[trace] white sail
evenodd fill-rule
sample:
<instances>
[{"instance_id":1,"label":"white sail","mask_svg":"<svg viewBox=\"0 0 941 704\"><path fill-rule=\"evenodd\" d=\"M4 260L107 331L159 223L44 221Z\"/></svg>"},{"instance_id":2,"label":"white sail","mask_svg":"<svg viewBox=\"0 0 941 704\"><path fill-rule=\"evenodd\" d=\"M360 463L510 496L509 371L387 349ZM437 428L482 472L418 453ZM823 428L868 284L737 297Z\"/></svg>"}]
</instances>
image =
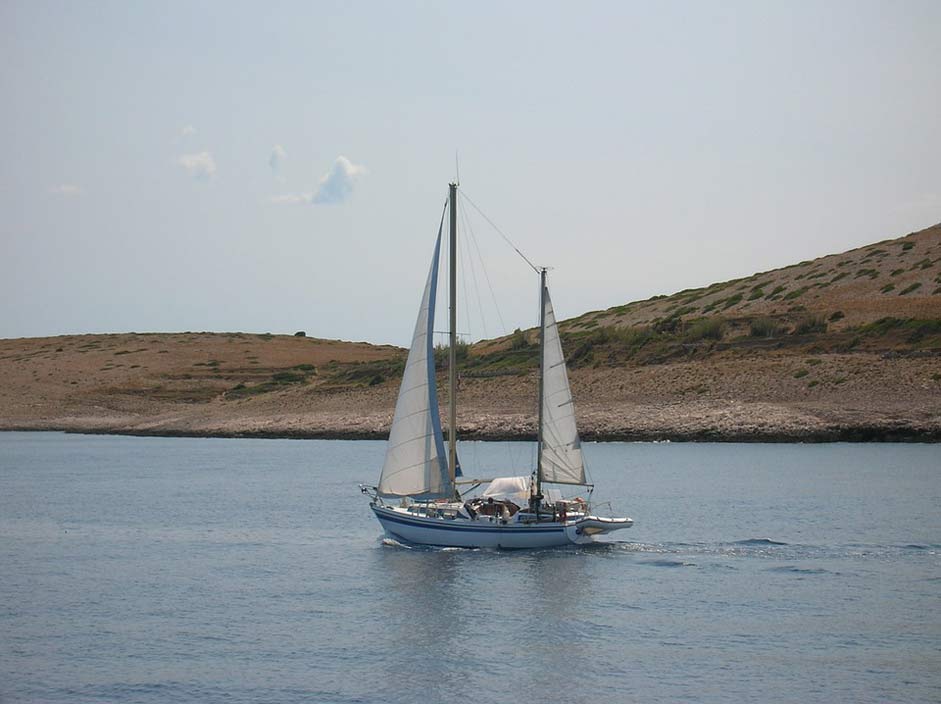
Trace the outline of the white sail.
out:
<instances>
[{"instance_id":1,"label":"white sail","mask_svg":"<svg viewBox=\"0 0 941 704\"><path fill-rule=\"evenodd\" d=\"M447 458L440 421L435 377L433 341L433 329L441 230L440 225L432 262L400 388L378 490L381 495L410 496L421 498L450 498L454 492L447 466Z\"/></svg>"},{"instance_id":2,"label":"white sail","mask_svg":"<svg viewBox=\"0 0 941 704\"><path fill-rule=\"evenodd\" d=\"M542 413L543 419L541 465L541 477L544 482L571 484L585 484L586 480L583 460L576 423L574 406L558 329L547 287L544 292L544 318L543 389Z\"/></svg>"}]
</instances>

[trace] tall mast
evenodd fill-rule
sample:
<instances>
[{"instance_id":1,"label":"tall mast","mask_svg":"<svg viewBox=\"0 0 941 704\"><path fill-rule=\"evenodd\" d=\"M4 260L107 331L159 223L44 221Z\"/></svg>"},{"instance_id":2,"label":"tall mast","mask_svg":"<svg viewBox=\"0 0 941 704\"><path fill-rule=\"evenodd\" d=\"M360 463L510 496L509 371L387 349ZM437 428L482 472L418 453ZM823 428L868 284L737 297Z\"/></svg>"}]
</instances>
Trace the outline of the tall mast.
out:
<instances>
[{"instance_id":1,"label":"tall mast","mask_svg":"<svg viewBox=\"0 0 941 704\"><path fill-rule=\"evenodd\" d=\"M540 346L539 361L538 392L538 415L536 483L535 496L541 497L543 441L544 409L544 371L545 349L545 308L546 274L547 269L544 267L540 269L540 335L539 342Z\"/></svg>"},{"instance_id":2,"label":"tall mast","mask_svg":"<svg viewBox=\"0 0 941 704\"><path fill-rule=\"evenodd\" d=\"M449 249L450 255L450 291L449 296L450 310L449 333L449 461L448 465L452 486L456 477L456 414L457 368L456 357L457 297L457 183L449 183L450 243Z\"/></svg>"}]
</instances>

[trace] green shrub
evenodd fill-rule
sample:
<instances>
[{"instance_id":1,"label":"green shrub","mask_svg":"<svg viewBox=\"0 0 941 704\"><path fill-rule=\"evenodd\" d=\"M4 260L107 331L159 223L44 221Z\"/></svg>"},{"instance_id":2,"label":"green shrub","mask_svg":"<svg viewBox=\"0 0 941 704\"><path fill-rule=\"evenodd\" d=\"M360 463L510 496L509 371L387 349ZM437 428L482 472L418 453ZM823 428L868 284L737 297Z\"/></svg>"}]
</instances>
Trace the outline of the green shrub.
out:
<instances>
[{"instance_id":1,"label":"green shrub","mask_svg":"<svg viewBox=\"0 0 941 704\"><path fill-rule=\"evenodd\" d=\"M612 344L625 347L638 347L642 346L655 336L655 332L652 328L644 326L627 328L623 327L609 326L596 330L584 340L594 345L607 345ZM660 322L672 321L674 330L679 321L672 317Z\"/></svg>"},{"instance_id":2,"label":"green shrub","mask_svg":"<svg viewBox=\"0 0 941 704\"><path fill-rule=\"evenodd\" d=\"M818 385L820 381L816 380L811 380L808 384L808 388L812 388Z\"/></svg>"},{"instance_id":3,"label":"green shrub","mask_svg":"<svg viewBox=\"0 0 941 704\"><path fill-rule=\"evenodd\" d=\"M860 333L878 335L882 336L886 334L891 330L905 325L907 321L893 317L883 317L871 323L863 325L858 328Z\"/></svg>"},{"instance_id":4,"label":"green shrub","mask_svg":"<svg viewBox=\"0 0 941 704\"><path fill-rule=\"evenodd\" d=\"M895 285L891 283L889 283L881 288L880 290L882 293L886 293L890 292L895 289Z\"/></svg>"},{"instance_id":5,"label":"green shrub","mask_svg":"<svg viewBox=\"0 0 941 704\"><path fill-rule=\"evenodd\" d=\"M655 336L654 332L650 327L642 326L641 327L625 328L612 328L609 334L613 340L625 346L638 348L643 346Z\"/></svg>"},{"instance_id":6,"label":"green shrub","mask_svg":"<svg viewBox=\"0 0 941 704\"><path fill-rule=\"evenodd\" d=\"M848 341L840 344L836 346L837 351L842 352L848 352L856 348L861 343L862 339L858 334Z\"/></svg>"},{"instance_id":7,"label":"green shrub","mask_svg":"<svg viewBox=\"0 0 941 704\"><path fill-rule=\"evenodd\" d=\"M783 296L783 300L792 300L797 298L804 294L810 287L801 287L790 292Z\"/></svg>"},{"instance_id":8,"label":"green shrub","mask_svg":"<svg viewBox=\"0 0 941 704\"><path fill-rule=\"evenodd\" d=\"M689 328L683 337L689 342L700 341L706 339L721 340L724 335L726 327L725 321L719 317L712 317L696 320Z\"/></svg>"},{"instance_id":9,"label":"green shrub","mask_svg":"<svg viewBox=\"0 0 941 704\"><path fill-rule=\"evenodd\" d=\"M906 242L902 244L902 251L905 252L910 250L916 245L912 242Z\"/></svg>"},{"instance_id":10,"label":"green shrub","mask_svg":"<svg viewBox=\"0 0 941 704\"><path fill-rule=\"evenodd\" d=\"M304 331L298 331L294 333L295 338L296 337L306 337L306 332Z\"/></svg>"},{"instance_id":11,"label":"green shrub","mask_svg":"<svg viewBox=\"0 0 941 704\"><path fill-rule=\"evenodd\" d=\"M835 322L840 320L844 318L845 314L841 311L835 311L829 318L829 322Z\"/></svg>"},{"instance_id":12,"label":"green shrub","mask_svg":"<svg viewBox=\"0 0 941 704\"><path fill-rule=\"evenodd\" d=\"M595 352L605 352L608 363L615 363L624 358L632 357L649 342L657 338L660 334L655 329L647 326L625 327L607 326L588 333L580 332L564 336L563 345L567 352L567 359L571 367L592 365L601 366L605 360L595 358ZM657 320L658 324L667 323L672 326L679 326L679 321L672 317L665 320ZM534 348L530 351L516 352L515 355L524 354L530 356L534 359L538 356Z\"/></svg>"},{"instance_id":13,"label":"green shrub","mask_svg":"<svg viewBox=\"0 0 941 704\"><path fill-rule=\"evenodd\" d=\"M512 335L510 347L513 350L527 349L530 345L525 333L519 328L517 328Z\"/></svg>"},{"instance_id":14,"label":"green shrub","mask_svg":"<svg viewBox=\"0 0 941 704\"><path fill-rule=\"evenodd\" d=\"M770 318L756 318L751 320L749 326L749 333L751 337L768 338L774 337L782 332L782 327L778 322Z\"/></svg>"},{"instance_id":15,"label":"green shrub","mask_svg":"<svg viewBox=\"0 0 941 704\"><path fill-rule=\"evenodd\" d=\"M922 286L921 282L915 282L899 292L900 297L906 295L916 290Z\"/></svg>"},{"instance_id":16,"label":"green shrub","mask_svg":"<svg viewBox=\"0 0 941 704\"><path fill-rule=\"evenodd\" d=\"M437 345L434 350L434 354L436 365L441 366L446 366L450 358L448 345ZM462 363L467 359L469 352L469 344L458 339L455 346L455 357L458 364Z\"/></svg>"},{"instance_id":17,"label":"green shrub","mask_svg":"<svg viewBox=\"0 0 941 704\"><path fill-rule=\"evenodd\" d=\"M937 335L941 335L941 319L933 319L935 320L908 321L906 327L913 330L907 339L908 343L916 343L927 337Z\"/></svg>"},{"instance_id":18,"label":"green shrub","mask_svg":"<svg viewBox=\"0 0 941 704\"><path fill-rule=\"evenodd\" d=\"M799 319L796 323L792 334L799 335L814 333L825 333L827 330L827 323L822 316L814 315L808 315Z\"/></svg>"},{"instance_id":19,"label":"green shrub","mask_svg":"<svg viewBox=\"0 0 941 704\"><path fill-rule=\"evenodd\" d=\"M668 334L676 334L680 328L681 324L680 319L672 316L664 319L658 319L654 321L653 330L659 333Z\"/></svg>"},{"instance_id":20,"label":"green shrub","mask_svg":"<svg viewBox=\"0 0 941 704\"><path fill-rule=\"evenodd\" d=\"M793 377L797 379L802 378L808 375L810 371L806 369L802 369L797 371L793 374Z\"/></svg>"}]
</instances>

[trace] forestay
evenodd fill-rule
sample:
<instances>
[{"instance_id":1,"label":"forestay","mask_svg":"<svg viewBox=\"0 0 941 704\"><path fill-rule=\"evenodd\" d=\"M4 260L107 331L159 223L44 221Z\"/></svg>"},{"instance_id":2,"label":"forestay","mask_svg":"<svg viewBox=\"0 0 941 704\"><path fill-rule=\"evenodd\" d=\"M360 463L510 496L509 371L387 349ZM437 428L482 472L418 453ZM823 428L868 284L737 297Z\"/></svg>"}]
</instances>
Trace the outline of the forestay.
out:
<instances>
[{"instance_id":1,"label":"forestay","mask_svg":"<svg viewBox=\"0 0 941 704\"><path fill-rule=\"evenodd\" d=\"M547 287L544 292L544 335L543 374L543 436L541 471L541 478L543 482L572 484L585 484L586 480L583 460L576 424L574 406L558 329Z\"/></svg>"},{"instance_id":2,"label":"forestay","mask_svg":"<svg viewBox=\"0 0 941 704\"><path fill-rule=\"evenodd\" d=\"M435 376L433 337L438 266L442 227L444 221L443 216L434 250L434 254L419 312L396 405L384 463L378 489L380 494L388 496L412 496L418 498L450 498L454 491L447 465L447 457L440 421Z\"/></svg>"}]
</instances>

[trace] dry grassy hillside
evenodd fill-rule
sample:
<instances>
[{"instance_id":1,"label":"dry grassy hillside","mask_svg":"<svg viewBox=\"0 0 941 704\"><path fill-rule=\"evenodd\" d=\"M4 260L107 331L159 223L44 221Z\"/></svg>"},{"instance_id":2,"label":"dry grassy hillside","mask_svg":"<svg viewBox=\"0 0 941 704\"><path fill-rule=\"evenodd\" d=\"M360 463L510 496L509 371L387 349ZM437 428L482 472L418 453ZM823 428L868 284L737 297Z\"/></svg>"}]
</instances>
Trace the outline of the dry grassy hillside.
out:
<instances>
[{"instance_id":1,"label":"dry grassy hillside","mask_svg":"<svg viewBox=\"0 0 941 704\"><path fill-rule=\"evenodd\" d=\"M941 224L901 238L889 240L752 276L587 314L569 321L571 330L588 329L596 325L632 326L657 323L670 318L686 321L704 316L723 316L735 328L744 329L747 323L759 317L767 317L788 325L816 316L829 320L835 314L840 314L831 324L831 329L840 330L889 316L900 318L938 318L941 309L941 228Z\"/></svg>"},{"instance_id":2,"label":"dry grassy hillside","mask_svg":"<svg viewBox=\"0 0 941 704\"><path fill-rule=\"evenodd\" d=\"M0 428L55 428L80 431L106 430L163 433L223 434L254 431L271 423L271 413L290 414L296 404L289 400L293 392L320 389L336 390L385 381L377 372L395 365L404 353L399 348L286 335L231 333L184 333L82 335L8 340L0 340ZM247 418L237 429L226 429L233 419Z\"/></svg>"},{"instance_id":3,"label":"dry grassy hillside","mask_svg":"<svg viewBox=\"0 0 941 704\"><path fill-rule=\"evenodd\" d=\"M744 278L584 314L560 324L583 427L600 437L667 437L739 439L937 438L941 427L941 224L910 235ZM535 330L481 344L469 352L466 376L484 379L529 373L536 365Z\"/></svg>"},{"instance_id":4,"label":"dry grassy hillside","mask_svg":"<svg viewBox=\"0 0 941 704\"><path fill-rule=\"evenodd\" d=\"M740 279L585 314L561 324L581 428L585 437L750 440L941 439L941 229L940 225L903 237ZM0 428L37 428L161 434L379 437L388 430L405 353L399 348L298 337L231 333L131 334L0 340ZM534 434L537 349L533 330L459 349L460 421L463 437L520 437ZM438 363L443 388L446 360Z\"/></svg>"}]
</instances>

